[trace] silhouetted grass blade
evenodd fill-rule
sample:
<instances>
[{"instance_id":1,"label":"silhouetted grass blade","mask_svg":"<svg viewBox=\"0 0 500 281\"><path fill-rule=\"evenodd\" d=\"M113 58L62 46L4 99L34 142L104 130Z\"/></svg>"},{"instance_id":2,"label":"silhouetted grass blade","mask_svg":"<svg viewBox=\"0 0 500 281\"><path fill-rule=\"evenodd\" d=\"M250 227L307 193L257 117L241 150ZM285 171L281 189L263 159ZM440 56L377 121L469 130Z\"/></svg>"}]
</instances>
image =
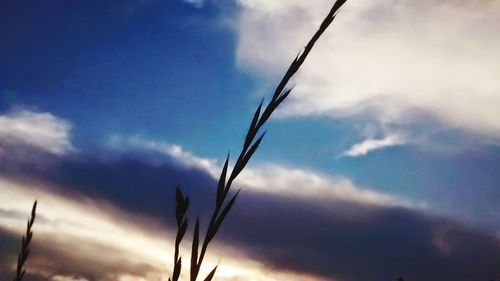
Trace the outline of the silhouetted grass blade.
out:
<instances>
[{"instance_id":1,"label":"silhouetted grass blade","mask_svg":"<svg viewBox=\"0 0 500 281\"><path fill-rule=\"evenodd\" d=\"M344 4L348 0L336 0L328 14L324 19L319 27L301 52L299 52L290 65L275 89L271 100L262 113L262 109L264 98L260 103L255 112L245 137L242 149L227 180L229 156L227 157L219 179L214 211L213 211L201 249L198 257L199 237L199 219L197 219L193 237L192 253L191 260L191 281L195 281L200 269L209 244L216 234L227 215L232 208L239 193L239 189L221 211L231 188L233 182L245 167L258 148L265 134L263 133L255 140L260 131L272 114L290 94L293 88L292 86L285 90L290 80L297 72L307 57L316 42L336 17L336 13ZM217 266L207 277L205 280L211 280L215 273ZM181 192L177 202L185 202ZM185 209L179 209L181 219L185 213Z\"/></svg>"},{"instance_id":2,"label":"silhouetted grass blade","mask_svg":"<svg viewBox=\"0 0 500 281\"><path fill-rule=\"evenodd\" d=\"M178 228L175 242L174 263L174 269L172 275L172 280L177 281L179 277L182 268L181 263L182 265L181 259L179 256L179 252L180 244L187 230L188 225L188 221L185 217L185 215L189 206L189 198L184 196L181 190L177 186L176 193L176 216L177 224Z\"/></svg>"},{"instance_id":3,"label":"silhouetted grass blade","mask_svg":"<svg viewBox=\"0 0 500 281\"><path fill-rule=\"evenodd\" d=\"M214 276L218 266L215 266L214 268L204 280L205 281L210 281L212 280Z\"/></svg>"},{"instance_id":4,"label":"silhouetted grass blade","mask_svg":"<svg viewBox=\"0 0 500 281\"><path fill-rule=\"evenodd\" d=\"M242 163L241 168L238 172L238 174L242 171L250 159L257 149L266 133L267 132L265 132L261 134L261 135L249 149L247 153L244 156L242 160Z\"/></svg>"},{"instance_id":5,"label":"silhouetted grass blade","mask_svg":"<svg viewBox=\"0 0 500 281\"><path fill-rule=\"evenodd\" d=\"M283 92L283 93L276 101L275 106L278 107L288 96L293 89L293 87L291 87L291 88Z\"/></svg>"},{"instance_id":6,"label":"silhouetted grass blade","mask_svg":"<svg viewBox=\"0 0 500 281\"><path fill-rule=\"evenodd\" d=\"M261 110L264 100L265 99L262 99L254 114L252 121L249 128L245 139L243 151L244 151L248 148L256 134L258 129L257 124L257 123L259 119Z\"/></svg>"},{"instance_id":7,"label":"silhouetted grass blade","mask_svg":"<svg viewBox=\"0 0 500 281\"><path fill-rule=\"evenodd\" d=\"M346 0L337 0L334 5L332 9L334 12L335 13L348 1Z\"/></svg>"},{"instance_id":8,"label":"silhouetted grass blade","mask_svg":"<svg viewBox=\"0 0 500 281\"><path fill-rule=\"evenodd\" d=\"M176 238L176 244L180 244L180 243L184 236L187 230L188 222L188 221L186 218L182 223L179 229L179 230L178 234Z\"/></svg>"},{"instance_id":9,"label":"silhouetted grass blade","mask_svg":"<svg viewBox=\"0 0 500 281\"><path fill-rule=\"evenodd\" d=\"M25 274L24 265L29 257L30 251L29 247L32 240L33 235L32 228L35 221L36 215L37 201L35 201L32 208L31 215L30 219L28 219L26 229L26 234L22 237L21 250L18 256L16 270L16 275L13 281L21 281Z\"/></svg>"},{"instance_id":10,"label":"silhouetted grass blade","mask_svg":"<svg viewBox=\"0 0 500 281\"><path fill-rule=\"evenodd\" d=\"M176 219L178 227L181 227L182 221L187 210L189 205L189 198L183 196L181 189L178 186L176 189Z\"/></svg>"},{"instance_id":11,"label":"silhouetted grass blade","mask_svg":"<svg viewBox=\"0 0 500 281\"><path fill-rule=\"evenodd\" d=\"M231 183L239 174L245 167L248 162L260 144L262 140L266 133L265 131L254 143L249 149L246 154L240 154L240 156L232 172L229 180L228 183ZM230 186L229 184L226 187L225 193L227 194L229 190Z\"/></svg>"},{"instance_id":12,"label":"silhouetted grass blade","mask_svg":"<svg viewBox=\"0 0 500 281\"><path fill-rule=\"evenodd\" d=\"M221 212L220 216L216 219L214 226L214 232L211 236L209 240L210 241L213 237L220 227L225 218L231 209L240 191L241 190L238 190Z\"/></svg>"},{"instance_id":13,"label":"silhouetted grass blade","mask_svg":"<svg viewBox=\"0 0 500 281\"><path fill-rule=\"evenodd\" d=\"M178 258L180 259L176 262L173 273L173 280L175 281L179 279L182 266L182 258Z\"/></svg>"},{"instance_id":14,"label":"silhouetted grass blade","mask_svg":"<svg viewBox=\"0 0 500 281\"><path fill-rule=\"evenodd\" d=\"M229 153L226 159L220 176L218 184L217 193L216 204L216 208L220 208L221 204L222 205L224 197L225 185L227 172L228 168L229 158Z\"/></svg>"},{"instance_id":15,"label":"silhouetted grass blade","mask_svg":"<svg viewBox=\"0 0 500 281\"><path fill-rule=\"evenodd\" d=\"M191 261L191 279L192 281L196 280L199 268L198 265L198 257L199 237L199 218L197 218L195 226L195 227L192 246Z\"/></svg>"}]
</instances>

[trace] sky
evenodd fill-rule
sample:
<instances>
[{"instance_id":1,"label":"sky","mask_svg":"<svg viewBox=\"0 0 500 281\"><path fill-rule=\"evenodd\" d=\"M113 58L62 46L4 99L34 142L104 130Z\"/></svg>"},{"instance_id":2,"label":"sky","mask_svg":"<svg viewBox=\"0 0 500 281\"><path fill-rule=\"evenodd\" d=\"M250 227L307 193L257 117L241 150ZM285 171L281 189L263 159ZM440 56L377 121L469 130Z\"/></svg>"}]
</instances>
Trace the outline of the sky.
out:
<instances>
[{"instance_id":1,"label":"sky","mask_svg":"<svg viewBox=\"0 0 500 281\"><path fill-rule=\"evenodd\" d=\"M123 281L166 280L171 273L175 238L175 187L180 186L192 202L188 213L191 223L198 214L204 227L208 222L219 175L227 153L234 164L255 110L262 99L268 102L283 73L317 28L333 3L329 0L162 0L46 1L0 0L0 280L13 277L20 240L34 199L39 201L26 280L61 281ZM202 275L218 265L216 280L276 281L281 280L369 281L390 280L438 280L471 281L500 279L500 105L500 16L500 0L348 0L292 81L293 91L268 122L266 136L245 170L234 183L241 191L233 210L209 249ZM189 249L193 228L192 222L181 250L188 273Z\"/></svg>"}]
</instances>

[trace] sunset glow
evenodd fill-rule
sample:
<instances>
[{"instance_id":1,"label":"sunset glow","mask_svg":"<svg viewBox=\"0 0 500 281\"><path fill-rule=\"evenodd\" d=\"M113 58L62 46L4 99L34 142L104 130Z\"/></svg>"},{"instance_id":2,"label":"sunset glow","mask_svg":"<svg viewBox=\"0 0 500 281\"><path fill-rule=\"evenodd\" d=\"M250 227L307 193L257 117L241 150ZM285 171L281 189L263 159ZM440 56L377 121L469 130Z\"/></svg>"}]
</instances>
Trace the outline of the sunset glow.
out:
<instances>
[{"instance_id":1,"label":"sunset glow","mask_svg":"<svg viewBox=\"0 0 500 281\"><path fill-rule=\"evenodd\" d=\"M475 281L500 280L500 61L500 0L469 1L465 0L348 0L335 11L337 0L189 0L54 1L0 0L0 280L12 280L18 273L15 268L26 260L24 281L165 281L175 276L176 235L187 229L179 246L182 268L179 280L189 280L202 257L203 240L214 232L197 278L202 281L216 267L214 281L398 281ZM30 229L30 211L35 199L37 204L32 240L20 240ZM200 223L199 248L195 244L197 217Z\"/></svg>"}]
</instances>

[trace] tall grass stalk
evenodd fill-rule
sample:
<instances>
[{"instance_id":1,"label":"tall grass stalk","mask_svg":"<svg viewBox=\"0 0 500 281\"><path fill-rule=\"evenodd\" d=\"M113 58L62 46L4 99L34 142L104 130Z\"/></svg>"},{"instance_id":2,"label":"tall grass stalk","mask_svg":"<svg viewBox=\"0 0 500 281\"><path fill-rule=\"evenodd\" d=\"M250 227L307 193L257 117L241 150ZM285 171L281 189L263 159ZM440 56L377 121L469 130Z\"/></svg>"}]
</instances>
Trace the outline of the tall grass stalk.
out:
<instances>
[{"instance_id":1,"label":"tall grass stalk","mask_svg":"<svg viewBox=\"0 0 500 281\"><path fill-rule=\"evenodd\" d=\"M289 82L299 69L307 57L317 41L334 20L340 8L344 5L347 0L336 0L332 7L318 29L301 52L297 56L292 62L277 86L271 99L263 110L264 99L261 101L254 114L245 138L242 149L228 177L229 155L227 156L219 178L215 201L214 211L213 212L200 248L200 229L199 218L197 218L195 225L191 253L190 281L196 281L203 261L210 243L218 231L234 204L236 200L240 190L237 190L234 194L230 194L232 184L245 167L259 146L265 134L263 128L270 117L278 107L289 95L293 88L288 86ZM187 208L185 201L189 199L183 197L181 192L178 189L176 193L182 196L177 195L177 206L176 211L178 231L175 247L173 276L171 280L175 281L178 280L181 268L181 258L178 257L178 248L187 227L187 220L183 221L183 217ZM217 269L217 265L204 280L209 281L213 278ZM178 216L180 208L183 212L180 221Z\"/></svg>"},{"instance_id":2,"label":"tall grass stalk","mask_svg":"<svg viewBox=\"0 0 500 281\"><path fill-rule=\"evenodd\" d=\"M33 236L32 228L36 217L36 213L37 201L35 201L32 208L31 215L27 222L26 232L22 239L21 249L18 256L16 271L16 275L13 281L21 281L25 275L25 271L24 266L28 258L30 251L29 247Z\"/></svg>"}]
</instances>

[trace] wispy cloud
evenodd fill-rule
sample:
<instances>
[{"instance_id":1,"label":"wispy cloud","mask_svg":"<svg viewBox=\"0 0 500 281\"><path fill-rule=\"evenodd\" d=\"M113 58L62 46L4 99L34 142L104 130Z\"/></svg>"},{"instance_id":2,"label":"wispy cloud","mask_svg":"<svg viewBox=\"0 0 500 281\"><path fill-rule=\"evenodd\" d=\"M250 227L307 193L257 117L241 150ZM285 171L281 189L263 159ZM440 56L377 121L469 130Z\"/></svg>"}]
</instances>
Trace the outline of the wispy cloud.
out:
<instances>
[{"instance_id":1,"label":"wispy cloud","mask_svg":"<svg viewBox=\"0 0 500 281\"><path fill-rule=\"evenodd\" d=\"M206 171L215 176L218 171L217 159L210 159L194 155L190 152L185 150L182 146L165 142L150 140L135 136L133 137L124 137L119 135L115 135L108 139L108 146L117 149L133 149L148 150L158 152L162 154L165 154L177 160L179 163L188 167L195 167Z\"/></svg>"},{"instance_id":2,"label":"wispy cloud","mask_svg":"<svg viewBox=\"0 0 500 281\"><path fill-rule=\"evenodd\" d=\"M423 115L450 128L456 128L471 133L500 139L500 83L500 65L495 62L500 60L500 41L498 34L500 23L497 12L500 8L500 1L445 1L429 0L416 2L411 0L383 0L379 1L350 1L344 8L334 27L318 44L299 74L294 92L281 112L281 116L306 116L317 115L338 117L363 116L372 117L380 123L411 128L411 123L418 123ZM326 0L309 1L293 0L270 4L264 0L240 0L241 10L238 20L238 36L237 57L239 65L245 69L266 77L280 74L301 45L302 40L312 33L330 3Z\"/></svg>"},{"instance_id":3,"label":"wispy cloud","mask_svg":"<svg viewBox=\"0 0 500 281\"><path fill-rule=\"evenodd\" d=\"M2 153L2 148L8 147L9 150L22 147L25 148L33 148L48 153L60 156L65 155L74 150L70 140L70 133L72 126L69 122L55 116L50 113L43 113L26 110L18 110L4 115L0 115L0 153Z\"/></svg>"},{"instance_id":4,"label":"wispy cloud","mask_svg":"<svg viewBox=\"0 0 500 281\"><path fill-rule=\"evenodd\" d=\"M389 147L399 145L406 143L406 139L401 136L397 135L392 135L381 139L376 139L370 138L363 141L354 145L346 151L342 153L343 156L352 157L356 157L363 156L373 151L380 150Z\"/></svg>"},{"instance_id":5,"label":"wispy cloud","mask_svg":"<svg viewBox=\"0 0 500 281\"><path fill-rule=\"evenodd\" d=\"M203 0L182 0L182 1L190 4L198 8L204 7L203 6L205 1Z\"/></svg>"},{"instance_id":6,"label":"wispy cloud","mask_svg":"<svg viewBox=\"0 0 500 281\"><path fill-rule=\"evenodd\" d=\"M245 190L265 194L271 194L277 196L300 198L317 201L328 202L332 200L342 200L364 204L386 206L425 206L424 202L414 202L367 188L358 186L348 179L343 177L332 177L313 171L272 163L256 165L251 165L243 171L237 182L240 186L245 186ZM135 137L128 138L113 137L111 143L116 147L130 147L156 151L168 155L184 165L197 168L203 170L212 176L214 180L218 179L221 167L220 161L201 157L184 150L181 146L155 141L147 140ZM394 143L401 141L397 136L387 138ZM366 148L372 150L376 147Z\"/></svg>"}]
</instances>

